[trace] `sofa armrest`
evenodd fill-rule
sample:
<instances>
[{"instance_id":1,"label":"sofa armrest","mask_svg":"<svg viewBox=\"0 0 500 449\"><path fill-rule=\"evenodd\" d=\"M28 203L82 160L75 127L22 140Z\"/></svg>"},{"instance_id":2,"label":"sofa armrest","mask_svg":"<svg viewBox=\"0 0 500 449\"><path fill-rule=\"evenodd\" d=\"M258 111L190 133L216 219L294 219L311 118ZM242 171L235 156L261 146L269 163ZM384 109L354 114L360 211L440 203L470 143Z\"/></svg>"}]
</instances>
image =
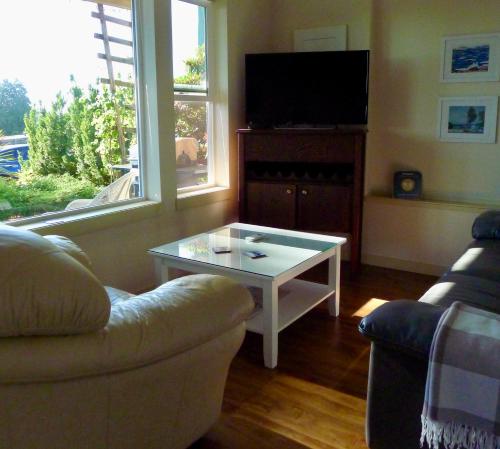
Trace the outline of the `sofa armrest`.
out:
<instances>
[{"instance_id":1,"label":"sofa armrest","mask_svg":"<svg viewBox=\"0 0 500 449\"><path fill-rule=\"evenodd\" d=\"M151 364L172 357L215 339L238 328L244 332L244 322L255 306L248 289L226 277L209 275L191 275L168 282L154 290L131 298L112 306L110 319L106 327L100 331L84 334L65 336L0 338L0 383L38 382L62 380L104 374L132 369Z\"/></svg>"},{"instance_id":2,"label":"sofa armrest","mask_svg":"<svg viewBox=\"0 0 500 449\"><path fill-rule=\"evenodd\" d=\"M500 210L489 210L479 215L475 220L472 227L472 237L477 240L486 239L500 239Z\"/></svg>"},{"instance_id":3,"label":"sofa armrest","mask_svg":"<svg viewBox=\"0 0 500 449\"><path fill-rule=\"evenodd\" d=\"M402 351L421 358L428 358L433 336L439 320L445 309L441 307L412 300L399 300L389 302L376 309L362 320L359 326L360 332L373 341L394 349Z\"/></svg>"}]
</instances>

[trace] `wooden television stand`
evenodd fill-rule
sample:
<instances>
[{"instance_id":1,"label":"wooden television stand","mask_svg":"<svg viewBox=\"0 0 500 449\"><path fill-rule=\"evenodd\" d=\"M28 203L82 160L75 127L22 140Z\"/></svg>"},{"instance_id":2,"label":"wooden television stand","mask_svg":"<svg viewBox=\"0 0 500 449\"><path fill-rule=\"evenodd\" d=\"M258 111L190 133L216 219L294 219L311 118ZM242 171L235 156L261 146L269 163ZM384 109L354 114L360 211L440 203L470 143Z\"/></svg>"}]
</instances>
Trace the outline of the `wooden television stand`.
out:
<instances>
[{"instance_id":1,"label":"wooden television stand","mask_svg":"<svg viewBox=\"0 0 500 449\"><path fill-rule=\"evenodd\" d=\"M361 241L366 130L310 129L269 129L261 130L239 129L238 134L239 166L239 220L246 223L327 234L349 234L350 248L351 272L355 274L359 271L361 259Z\"/></svg>"}]
</instances>

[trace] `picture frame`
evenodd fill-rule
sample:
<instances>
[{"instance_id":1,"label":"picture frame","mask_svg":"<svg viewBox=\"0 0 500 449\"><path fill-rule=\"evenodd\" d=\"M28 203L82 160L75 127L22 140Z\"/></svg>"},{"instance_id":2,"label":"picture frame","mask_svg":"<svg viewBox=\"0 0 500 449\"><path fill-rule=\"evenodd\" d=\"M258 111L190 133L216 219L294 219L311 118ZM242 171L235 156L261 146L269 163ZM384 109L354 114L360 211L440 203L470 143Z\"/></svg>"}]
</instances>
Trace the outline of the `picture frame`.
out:
<instances>
[{"instance_id":1,"label":"picture frame","mask_svg":"<svg viewBox=\"0 0 500 449\"><path fill-rule=\"evenodd\" d=\"M494 96L472 97L441 97L439 103L439 121L438 136L441 141L469 143L496 143L498 97Z\"/></svg>"},{"instance_id":2,"label":"picture frame","mask_svg":"<svg viewBox=\"0 0 500 449\"><path fill-rule=\"evenodd\" d=\"M340 25L336 26L308 29L294 30L294 52L300 52L325 51L340 51L347 50L347 25Z\"/></svg>"},{"instance_id":3,"label":"picture frame","mask_svg":"<svg viewBox=\"0 0 500 449\"><path fill-rule=\"evenodd\" d=\"M444 37L442 43L441 74L441 82L469 82L500 81L500 33L493 33L491 34L486 34L455 36Z\"/></svg>"}]
</instances>

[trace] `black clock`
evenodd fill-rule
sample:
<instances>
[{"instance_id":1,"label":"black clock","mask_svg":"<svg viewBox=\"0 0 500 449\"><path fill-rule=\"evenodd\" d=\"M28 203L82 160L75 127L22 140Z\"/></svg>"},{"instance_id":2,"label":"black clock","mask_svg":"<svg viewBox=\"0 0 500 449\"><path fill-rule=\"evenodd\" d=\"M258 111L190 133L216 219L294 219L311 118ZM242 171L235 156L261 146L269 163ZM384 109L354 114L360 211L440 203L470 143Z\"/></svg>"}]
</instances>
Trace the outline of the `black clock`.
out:
<instances>
[{"instance_id":1,"label":"black clock","mask_svg":"<svg viewBox=\"0 0 500 449\"><path fill-rule=\"evenodd\" d=\"M421 198L422 194L422 174L417 171L399 171L394 173L393 194L394 198L413 199L417 199Z\"/></svg>"}]
</instances>

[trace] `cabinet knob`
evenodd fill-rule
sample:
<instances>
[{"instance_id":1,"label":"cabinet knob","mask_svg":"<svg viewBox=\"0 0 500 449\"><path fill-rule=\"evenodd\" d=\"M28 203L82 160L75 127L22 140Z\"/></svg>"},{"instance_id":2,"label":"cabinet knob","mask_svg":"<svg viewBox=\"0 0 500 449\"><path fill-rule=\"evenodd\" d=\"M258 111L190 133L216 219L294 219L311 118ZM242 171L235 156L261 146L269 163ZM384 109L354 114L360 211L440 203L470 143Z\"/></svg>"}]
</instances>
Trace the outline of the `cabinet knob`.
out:
<instances>
[{"instance_id":1,"label":"cabinet knob","mask_svg":"<svg viewBox=\"0 0 500 449\"><path fill-rule=\"evenodd\" d=\"M294 191L290 188L287 188L286 190L286 194L291 195L293 192Z\"/></svg>"},{"instance_id":2,"label":"cabinet knob","mask_svg":"<svg viewBox=\"0 0 500 449\"><path fill-rule=\"evenodd\" d=\"M309 192L307 191L309 190L303 189L301 190L301 194L305 196L308 195Z\"/></svg>"}]
</instances>

